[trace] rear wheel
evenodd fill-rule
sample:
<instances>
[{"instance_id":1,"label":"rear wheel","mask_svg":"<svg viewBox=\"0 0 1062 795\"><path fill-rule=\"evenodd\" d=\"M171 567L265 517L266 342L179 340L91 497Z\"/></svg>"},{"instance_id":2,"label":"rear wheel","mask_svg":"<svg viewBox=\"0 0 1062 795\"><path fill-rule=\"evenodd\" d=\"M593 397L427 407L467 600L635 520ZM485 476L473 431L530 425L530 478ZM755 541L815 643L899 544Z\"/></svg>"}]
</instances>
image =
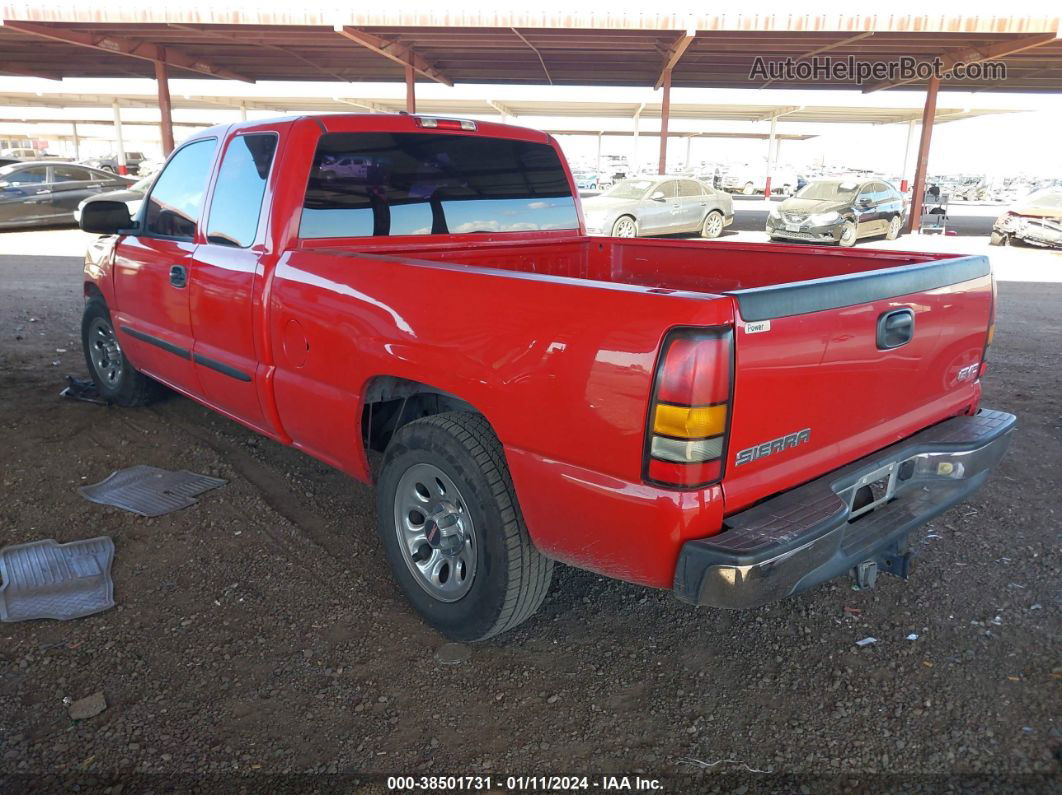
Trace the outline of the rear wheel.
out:
<instances>
[{"instance_id":1,"label":"rear wheel","mask_svg":"<svg viewBox=\"0 0 1062 795\"><path fill-rule=\"evenodd\" d=\"M720 236L723 230L723 215L717 211L712 211L707 214L702 225L701 236L704 238L712 239Z\"/></svg>"},{"instance_id":2,"label":"rear wheel","mask_svg":"<svg viewBox=\"0 0 1062 795\"><path fill-rule=\"evenodd\" d=\"M755 192L755 188L753 182L748 182L743 186L742 193L744 195L751 195Z\"/></svg>"},{"instance_id":3,"label":"rear wheel","mask_svg":"<svg viewBox=\"0 0 1062 795\"><path fill-rule=\"evenodd\" d=\"M889 240L894 240L898 238L901 230L901 220L899 216L893 216L890 220L886 230L885 237Z\"/></svg>"},{"instance_id":4,"label":"rear wheel","mask_svg":"<svg viewBox=\"0 0 1062 795\"><path fill-rule=\"evenodd\" d=\"M161 388L157 383L134 369L122 350L114 329L109 311L105 303L99 299L90 299L85 306L82 322L82 343L87 366L101 396L107 401L126 407L146 405L157 396Z\"/></svg>"},{"instance_id":5,"label":"rear wheel","mask_svg":"<svg viewBox=\"0 0 1062 795\"><path fill-rule=\"evenodd\" d=\"M852 221L845 221L842 228L842 232L838 244L843 247L850 247L855 245L857 237L856 230L856 224Z\"/></svg>"},{"instance_id":6,"label":"rear wheel","mask_svg":"<svg viewBox=\"0 0 1062 795\"><path fill-rule=\"evenodd\" d=\"M511 629L535 613L545 596L551 580L553 563L534 548L521 514L500 443L483 416L465 412L450 412L417 420L397 430L386 451L377 490L378 530L397 584L424 620L452 641L479 641Z\"/></svg>"},{"instance_id":7,"label":"rear wheel","mask_svg":"<svg viewBox=\"0 0 1062 795\"><path fill-rule=\"evenodd\" d=\"M629 216L621 216L614 224L612 230L612 237L632 238L637 237L637 226L635 220Z\"/></svg>"}]
</instances>

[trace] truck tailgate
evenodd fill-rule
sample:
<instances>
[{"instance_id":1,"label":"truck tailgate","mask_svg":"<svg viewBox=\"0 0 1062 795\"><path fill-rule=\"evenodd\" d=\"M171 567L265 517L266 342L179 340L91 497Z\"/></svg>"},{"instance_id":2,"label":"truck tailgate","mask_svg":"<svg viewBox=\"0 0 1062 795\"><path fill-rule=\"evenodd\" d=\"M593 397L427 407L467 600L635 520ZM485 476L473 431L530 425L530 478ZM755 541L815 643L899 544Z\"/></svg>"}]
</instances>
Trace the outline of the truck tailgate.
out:
<instances>
[{"instance_id":1,"label":"truck tailgate","mask_svg":"<svg viewBox=\"0 0 1062 795\"><path fill-rule=\"evenodd\" d=\"M991 320L993 296L990 268L985 257L962 257L795 283L733 291L736 314L734 395L724 488L728 514L871 453L950 416L975 410L980 396L979 371Z\"/></svg>"}]
</instances>

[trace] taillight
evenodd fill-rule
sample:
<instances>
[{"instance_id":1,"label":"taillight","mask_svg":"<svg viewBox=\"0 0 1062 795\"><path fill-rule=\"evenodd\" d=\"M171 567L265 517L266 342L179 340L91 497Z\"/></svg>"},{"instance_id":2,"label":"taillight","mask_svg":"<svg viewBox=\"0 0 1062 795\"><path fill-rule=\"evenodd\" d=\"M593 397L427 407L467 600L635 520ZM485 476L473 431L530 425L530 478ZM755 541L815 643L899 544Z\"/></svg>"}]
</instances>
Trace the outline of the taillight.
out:
<instances>
[{"instance_id":1,"label":"taillight","mask_svg":"<svg viewBox=\"0 0 1062 795\"><path fill-rule=\"evenodd\" d=\"M732 331L728 328L716 329L683 329L672 332L665 341L657 368L648 422L644 476L649 481L673 487L690 488L707 486L722 479L732 388Z\"/></svg>"},{"instance_id":2,"label":"taillight","mask_svg":"<svg viewBox=\"0 0 1062 795\"><path fill-rule=\"evenodd\" d=\"M993 342L996 331L996 315L997 289L994 277L992 277L992 291L989 324L986 335L986 339L982 355L980 368L977 377L982 378L987 375L988 370L987 357L988 352Z\"/></svg>"},{"instance_id":3,"label":"taillight","mask_svg":"<svg viewBox=\"0 0 1062 795\"><path fill-rule=\"evenodd\" d=\"M470 120L450 119L420 116L414 116L417 125L424 128L453 130L476 131L477 127L476 123Z\"/></svg>"}]
</instances>

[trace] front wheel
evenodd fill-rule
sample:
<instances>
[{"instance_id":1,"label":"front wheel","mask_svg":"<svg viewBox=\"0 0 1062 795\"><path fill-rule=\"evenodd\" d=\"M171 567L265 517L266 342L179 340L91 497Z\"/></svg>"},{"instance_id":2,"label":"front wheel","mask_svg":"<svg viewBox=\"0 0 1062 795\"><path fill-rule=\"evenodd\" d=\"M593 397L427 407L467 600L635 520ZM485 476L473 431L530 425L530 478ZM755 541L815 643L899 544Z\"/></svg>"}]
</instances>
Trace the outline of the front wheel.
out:
<instances>
[{"instance_id":1,"label":"front wheel","mask_svg":"<svg viewBox=\"0 0 1062 795\"><path fill-rule=\"evenodd\" d=\"M1009 236L993 230L990 237L990 245L995 246L1007 246L1009 241Z\"/></svg>"},{"instance_id":2,"label":"front wheel","mask_svg":"<svg viewBox=\"0 0 1062 795\"><path fill-rule=\"evenodd\" d=\"M707 215L702 225L701 237L710 239L717 238L721 235L724 226L722 214L717 211L710 211Z\"/></svg>"},{"instance_id":3,"label":"front wheel","mask_svg":"<svg viewBox=\"0 0 1062 795\"><path fill-rule=\"evenodd\" d=\"M857 237L856 232L856 226L854 222L850 221L845 221L842 230L838 243L841 247L850 247L855 245Z\"/></svg>"},{"instance_id":4,"label":"front wheel","mask_svg":"<svg viewBox=\"0 0 1062 795\"><path fill-rule=\"evenodd\" d=\"M454 641L480 641L513 628L535 613L547 593L554 564L534 547L524 523L500 443L483 416L465 412L451 412L419 419L397 430L385 453L377 490L378 530L395 580L408 600L427 623Z\"/></svg>"},{"instance_id":5,"label":"front wheel","mask_svg":"<svg viewBox=\"0 0 1062 795\"><path fill-rule=\"evenodd\" d=\"M99 299L90 299L85 306L82 322L82 343L87 366L102 398L118 405L128 407L145 405L157 396L160 389L158 384L134 369L122 350L114 329L109 311L105 303Z\"/></svg>"},{"instance_id":6,"label":"front wheel","mask_svg":"<svg viewBox=\"0 0 1062 795\"><path fill-rule=\"evenodd\" d=\"M899 216L894 216L890 219L885 236L887 240L894 240L898 238L900 234L902 222Z\"/></svg>"},{"instance_id":7,"label":"front wheel","mask_svg":"<svg viewBox=\"0 0 1062 795\"><path fill-rule=\"evenodd\" d=\"M633 238L637 237L637 226L635 220L629 216L623 216L615 221L612 230L612 237Z\"/></svg>"}]
</instances>

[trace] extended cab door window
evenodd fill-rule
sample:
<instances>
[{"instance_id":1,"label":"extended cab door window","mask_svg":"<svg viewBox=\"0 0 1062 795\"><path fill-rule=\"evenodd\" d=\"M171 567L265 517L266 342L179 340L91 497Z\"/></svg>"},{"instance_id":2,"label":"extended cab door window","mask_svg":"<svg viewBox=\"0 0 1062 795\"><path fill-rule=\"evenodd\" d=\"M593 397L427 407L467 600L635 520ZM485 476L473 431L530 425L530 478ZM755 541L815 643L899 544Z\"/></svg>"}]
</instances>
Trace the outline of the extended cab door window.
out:
<instances>
[{"instance_id":1,"label":"extended cab door window","mask_svg":"<svg viewBox=\"0 0 1062 795\"><path fill-rule=\"evenodd\" d=\"M373 133L332 133L321 136L311 171L300 224L300 237L309 238L485 233L579 228L575 201L557 152L547 144L469 135L434 133Z\"/></svg>"},{"instance_id":2,"label":"extended cab door window","mask_svg":"<svg viewBox=\"0 0 1062 795\"><path fill-rule=\"evenodd\" d=\"M212 198L207 233L208 243L246 248L255 241L263 197L278 139L275 133L237 135L230 143L224 155Z\"/></svg>"},{"instance_id":3,"label":"extended cab door window","mask_svg":"<svg viewBox=\"0 0 1062 795\"><path fill-rule=\"evenodd\" d=\"M213 163L216 144L216 139L206 139L187 144L174 155L156 181L146 203L144 234L190 241L194 239L202 204Z\"/></svg>"},{"instance_id":4,"label":"extended cab door window","mask_svg":"<svg viewBox=\"0 0 1062 795\"><path fill-rule=\"evenodd\" d=\"M255 325L251 321L256 290L260 289L260 275L269 265L260 265L265 246L257 244L262 207L279 138L274 130L233 135L224 149L209 204L205 243L195 249L189 289L194 325L193 359L201 388L208 401L256 428L270 432L269 422L262 410L256 380L260 357L255 342Z\"/></svg>"}]
</instances>

